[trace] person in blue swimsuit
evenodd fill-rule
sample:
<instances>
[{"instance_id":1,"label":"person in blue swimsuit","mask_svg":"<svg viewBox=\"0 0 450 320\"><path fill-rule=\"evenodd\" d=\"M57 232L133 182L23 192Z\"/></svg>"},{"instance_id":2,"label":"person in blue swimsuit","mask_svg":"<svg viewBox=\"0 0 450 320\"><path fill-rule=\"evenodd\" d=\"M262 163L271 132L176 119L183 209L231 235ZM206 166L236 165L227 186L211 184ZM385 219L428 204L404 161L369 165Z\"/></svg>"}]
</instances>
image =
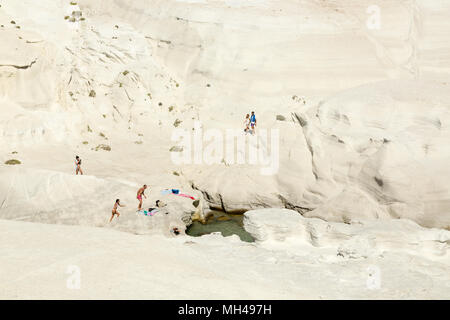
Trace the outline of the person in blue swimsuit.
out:
<instances>
[{"instance_id":1,"label":"person in blue swimsuit","mask_svg":"<svg viewBox=\"0 0 450 320\"><path fill-rule=\"evenodd\" d=\"M252 132L253 135L255 133L256 121L256 117L254 111L251 112L250 120L250 124Z\"/></svg>"}]
</instances>

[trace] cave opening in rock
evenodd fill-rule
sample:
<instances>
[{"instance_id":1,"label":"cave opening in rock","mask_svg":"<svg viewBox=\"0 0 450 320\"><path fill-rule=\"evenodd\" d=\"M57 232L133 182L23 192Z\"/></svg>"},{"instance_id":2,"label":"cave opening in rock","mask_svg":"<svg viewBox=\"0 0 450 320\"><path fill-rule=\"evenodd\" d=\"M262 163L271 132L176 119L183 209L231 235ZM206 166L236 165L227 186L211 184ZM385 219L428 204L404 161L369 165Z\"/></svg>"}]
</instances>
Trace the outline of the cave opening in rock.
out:
<instances>
[{"instance_id":1,"label":"cave opening in rock","mask_svg":"<svg viewBox=\"0 0 450 320\"><path fill-rule=\"evenodd\" d=\"M221 232L224 237L230 236L234 234L239 236L241 241L250 242L254 242L255 240L245 229L243 224L244 214L233 214L227 213L223 211L211 210L206 215L206 219L205 223L198 221L194 221L191 225L187 227L186 234L192 236L197 237L216 232Z\"/></svg>"}]
</instances>

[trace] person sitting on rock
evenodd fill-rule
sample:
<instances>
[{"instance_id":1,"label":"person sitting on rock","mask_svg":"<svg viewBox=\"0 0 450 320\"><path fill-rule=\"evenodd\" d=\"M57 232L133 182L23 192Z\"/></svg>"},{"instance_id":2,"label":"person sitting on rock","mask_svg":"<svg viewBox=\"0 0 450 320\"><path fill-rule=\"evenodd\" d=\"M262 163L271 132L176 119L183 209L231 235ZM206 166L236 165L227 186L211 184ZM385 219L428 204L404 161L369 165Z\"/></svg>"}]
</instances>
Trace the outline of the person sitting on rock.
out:
<instances>
[{"instance_id":1,"label":"person sitting on rock","mask_svg":"<svg viewBox=\"0 0 450 320\"><path fill-rule=\"evenodd\" d=\"M156 200L156 207L161 208L166 206L166 204L159 200Z\"/></svg>"},{"instance_id":2,"label":"person sitting on rock","mask_svg":"<svg viewBox=\"0 0 450 320\"><path fill-rule=\"evenodd\" d=\"M165 204L161 201L160 200L156 200L156 207L152 207L148 208L148 212L151 212L156 209L161 208L167 205Z\"/></svg>"},{"instance_id":3,"label":"person sitting on rock","mask_svg":"<svg viewBox=\"0 0 450 320\"><path fill-rule=\"evenodd\" d=\"M173 235L179 235L180 234L180 230L176 227L173 227L171 231L173 233L175 234Z\"/></svg>"}]
</instances>

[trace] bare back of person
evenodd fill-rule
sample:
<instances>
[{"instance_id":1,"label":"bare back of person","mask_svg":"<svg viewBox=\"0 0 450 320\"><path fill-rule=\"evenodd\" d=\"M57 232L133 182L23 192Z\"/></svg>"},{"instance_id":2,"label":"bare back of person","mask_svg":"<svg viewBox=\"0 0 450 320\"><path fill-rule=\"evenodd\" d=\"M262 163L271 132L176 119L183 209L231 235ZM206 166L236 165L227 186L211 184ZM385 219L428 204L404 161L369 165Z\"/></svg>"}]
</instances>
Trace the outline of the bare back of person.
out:
<instances>
[{"instance_id":1,"label":"bare back of person","mask_svg":"<svg viewBox=\"0 0 450 320\"><path fill-rule=\"evenodd\" d=\"M139 212L142 208L142 204L143 200L142 201L142 196L146 198L146 197L145 193L144 193L147 188L147 185L145 185L139 189L137 193L137 198L139 202L138 210Z\"/></svg>"}]
</instances>

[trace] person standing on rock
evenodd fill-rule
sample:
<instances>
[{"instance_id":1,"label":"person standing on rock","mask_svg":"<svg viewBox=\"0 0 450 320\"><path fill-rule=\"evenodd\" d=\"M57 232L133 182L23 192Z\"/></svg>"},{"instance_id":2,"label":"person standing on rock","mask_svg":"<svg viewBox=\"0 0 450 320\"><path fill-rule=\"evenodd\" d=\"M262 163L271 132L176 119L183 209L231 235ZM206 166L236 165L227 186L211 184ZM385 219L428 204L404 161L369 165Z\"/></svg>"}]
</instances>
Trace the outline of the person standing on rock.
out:
<instances>
[{"instance_id":1,"label":"person standing on rock","mask_svg":"<svg viewBox=\"0 0 450 320\"><path fill-rule=\"evenodd\" d=\"M142 208L142 201L143 203L142 197L143 195L146 199L147 198L144 192L145 192L146 188L147 190L147 185L142 185L144 186L140 188L137 193L137 198L139 201L138 211L140 211Z\"/></svg>"},{"instance_id":2,"label":"person standing on rock","mask_svg":"<svg viewBox=\"0 0 450 320\"><path fill-rule=\"evenodd\" d=\"M256 117L254 111L251 112L250 123L252 131L252 135L253 134L255 133L256 121Z\"/></svg>"},{"instance_id":3,"label":"person standing on rock","mask_svg":"<svg viewBox=\"0 0 450 320\"><path fill-rule=\"evenodd\" d=\"M247 113L244 121L244 128L245 126L244 132L247 133L248 133L250 125L250 115L248 114Z\"/></svg>"},{"instance_id":4,"label":"person standing on rock","mask_svg":"<svg viewBox=\"0 0 450 320\"><path fill-rule=\"evenodd\" d=\"M76 155L75 162L75 166L76 174L77 176L79 172L82 176L83 174L83 172L81 168L81 160L78 155L77 157Z\"/></svg>"},{"instance_id":5,"label":"person standing on rock","mask_svg":"<svg viewBox=\"0 0 450 320\"><path fill-rule=\"evenodd\" d=\"M125 207L125 205L121 205L120 203L120 199L116 199L115 203L112 210L112 215L109 221L110 223L114 217L114 215L117 215L118 218L120 215L119 211L118 213L118 209L119 205L121 207Z\"/></svg>"}]
</instances>

